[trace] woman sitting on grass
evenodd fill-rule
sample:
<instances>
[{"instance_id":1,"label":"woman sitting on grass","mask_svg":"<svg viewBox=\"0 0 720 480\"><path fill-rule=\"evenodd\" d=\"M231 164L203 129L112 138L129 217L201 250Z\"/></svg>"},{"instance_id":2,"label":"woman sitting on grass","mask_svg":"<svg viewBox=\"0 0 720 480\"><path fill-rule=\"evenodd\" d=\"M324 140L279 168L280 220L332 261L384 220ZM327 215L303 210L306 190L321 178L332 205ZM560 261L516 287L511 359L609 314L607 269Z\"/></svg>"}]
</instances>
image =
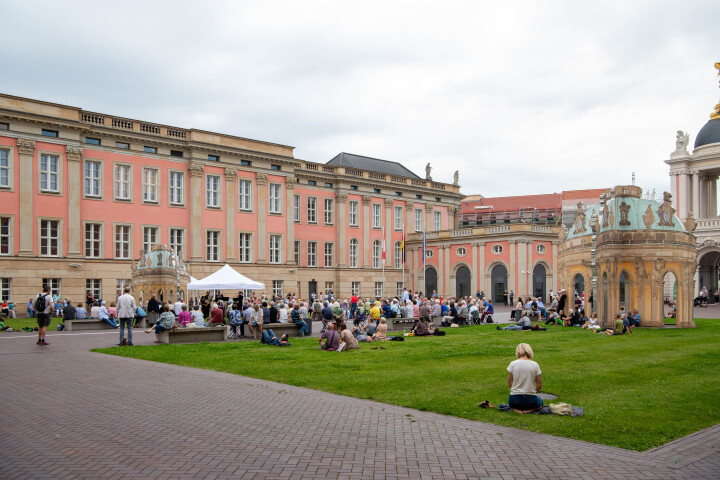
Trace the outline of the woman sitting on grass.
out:
<instances>
[{"instance_id":1,"label":"woman sitting on grass","mask_svg":"<svg viewBox=\"0 0 720 480\"><path fill-rule=\"evenodd\" d=\"M353 349L359 349L358 341L348 328L344 322L339 324L340 340L346 344L344 350Z\"/></svg>"},{"instance_id":2,"label":"woman sitting on grass","mask_svg":"<svg viewBox=\"0 0 720 480\"><path fill-rule=\"evenodd\" d=\"M533 351L527 343L521 343L517 346L515 354L517 359L510 363L507 369L509 373L508 380L508 385L511 389L508 401L510 407L514 409L517 413L530 413L541 409L543 405L543 400L536 395L542 387L541 371L539 365L535 362L531 360L533 357Z\"/></svg>"},{"instance_id":3,"label":"woman sitting on grass","mask_svg":"<svg viewBox=\"0 0 720 480\"><path fill-rule=\"evenodd\" d=\"M170 312L170 307L167 303L162 306L162 312L159 318L155 324L149 329L144 332L147 333L155 332L155 343L159 343L159 333L163 331L172 329L175 325L175 317L174 313Z\"/></svg>"},{"instance_id":4,"label":"woman sitting on grass","mask_svg":"<svg viewBox=\"0 0 720 480\"><path fill-rule=\"evenodd\" d=\"M600 326L598 322L597 314L593 313L590 318L585 323L582 327L584 329L600 330Z\"/></svg>"},{"instance_id":5,"label":"woman sitting on grass","mask_svg":"<svg viewBox=\"0 0 720 480\"><path fill-rule=\"evenodd\" d=\"M384 316L379 319L380 323L377 327L372 337L373 340L386 340L387 338L386 331L387 333L387 329L386 320Z\"/></svg>"},{"instance_id":6,"label":"woman sitting on grass","mask_svg":"<svg viewBox=\"0 0 720 480\"><path fill-rule=\"evenodd\" d=\"M610 335L623 335L625 332L625 328L623 323L622 316L618 313L615 320L613 329L606 329L603 333Z\"/></svg>"}]
</instances>

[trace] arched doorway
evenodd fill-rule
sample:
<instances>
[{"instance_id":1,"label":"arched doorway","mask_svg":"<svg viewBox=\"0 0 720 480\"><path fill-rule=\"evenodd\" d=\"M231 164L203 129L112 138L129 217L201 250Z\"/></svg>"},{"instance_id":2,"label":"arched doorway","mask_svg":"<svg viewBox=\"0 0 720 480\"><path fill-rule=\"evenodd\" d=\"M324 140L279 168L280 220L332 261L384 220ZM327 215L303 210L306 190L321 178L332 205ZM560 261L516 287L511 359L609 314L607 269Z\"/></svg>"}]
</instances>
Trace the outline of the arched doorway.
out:
<instances>
[{"instance_id":1,"label":"arched doorway","mask_svg":"<svg viewBox=\"0 0 720 480\"><path fill-rule=\"evenodd\" d=\"M718 289L719 283L718 279L720 272L719 264L720 264L720 251L708 251L700 256L698 260L699 266L698 272L699 280L694 292L696 296L703 287L706 287L710 293L708 297L709 301L714 301L714 292Z\"/></svg>"},{"instance_id":2,"label":"arched doorway","mask_svg":"<svg viewBox=\"0 0 720 480\"><path fill-rule=\"evenodd\" d=\"M437 291L437 271L432 267L427 267L425 270L425 294L428 298Z\"/></svg>"},{"instance_id":3,"label":"arched doorway","mask_svg":"<svg viewBox=\"0 0 720 480\"><path fill-rule=\"evenodd\" d=\"M625 271L621 271L618 283L618 309L623 306L627 310L628 297L629 293L629 276Z\"/></svg>"},{"instance_id":4,"label":"arched doorway","mask_svg":"<svg viewBox=\"0 0 720 480\"><path fill-rule=\"evenodd\" d=\"M546 270L543 264L538 263L533 270L533 290L532 292L533 296L538 298L545 302L544 296L546 291Z\"/></svg>"},{"instance_id":5,"label":"arched doorway","mask_svg":"<svg viewBox=\"0 0 720 480\"><path fill-rule=\"evenodd\" d=\"M504 303L504 293L507 288L507 270L505 266L499 263L498 265L494 266L491 272L491 289L492 287L491 297L496 304Z\"/></svg>"},{"instance_id":6,"label":"arched doorway","mask_svg":"<svg viewBox=\"0 0 720 480\"><path fill-rule=\"evenodd\" d=\"M663 315L663 322L668 315L669 311L675 308L677 296L677 285L676 278L673 272L667 271L663 277L663 281L662 290L663 296L661 300L660 311Z\"/></svg>"},{"instance_id":7,"label":"arched doorway","mask_svg":"<svg viewBox=\"0 0 720 480\"><path fill-rule=\"evenodd\" d=\"M584 276L580 273L576 274L573 280L573 284L575 291L573 294L578 293L576 294L582 297L585 289L584 280Z\"/></svg>"},{"instance_id":8,"label":"arched doorway","mask_svg":"<svg viewBox=\"0 0 720 480\"><path fill-rule=\"evenodd\" d=\"M469 296L472 294L471 289L471 274L469 269L465 266L460 266L457 270L455 275L456 279L456 297L460 298L465 296Z\"/></svg>"}]
</instances>

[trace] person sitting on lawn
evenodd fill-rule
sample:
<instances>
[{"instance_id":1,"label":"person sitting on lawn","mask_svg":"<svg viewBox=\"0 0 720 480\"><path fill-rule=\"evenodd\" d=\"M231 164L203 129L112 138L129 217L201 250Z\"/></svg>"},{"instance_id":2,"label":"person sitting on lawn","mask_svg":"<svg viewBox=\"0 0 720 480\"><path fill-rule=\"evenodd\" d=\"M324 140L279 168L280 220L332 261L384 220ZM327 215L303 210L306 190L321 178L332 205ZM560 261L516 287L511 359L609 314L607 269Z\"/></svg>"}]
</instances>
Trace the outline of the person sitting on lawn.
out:
<instances>
[{"instance_id":1,"label":"person sitting on lawn","mask_svg":"<svg viewBox=\"0 0 720 480\"><path fill-rule=\"evenodd\" d=\"M411 332L416 336L429 336L433 334L429 332L428 324L424 320L420 319L415 324Z\"/></svg>"},{"instance_id":2,"label":"person sitting on lawn","mask_svg":"<svg viewBox=\"0 0 720 480\"><path fill-rule=\"evenodd\" d=\"M564 312L561 310L558 312L553 312L549 314L548 318L545 322L545 325L551 324L555 325L559 325L562 321L562 317L564 316Z\"/></svg>"},{"instance_id":3,"label":"person sitting on lawn","mask_svg":"<svg viewBox=\"0 0 720 480\"><path fill-rule=\"evenodd\" d=\"M622 313L621 318L623 322L624 329L624 333L633 334L632 330L633 324L632 322L629 314L623 314Z\"/></svg>"},{"instance_id":4,"label":"person sitting on lawn","mask_svg":"<svg viewBox=\"0 0 720 480\"><path fill-rule=\"evenodd\" d=\"M614 328L611 329L609 328L604 331L605 334L612 335L623 335L625 332L625 328L623 322L622 316L618 313L614 322Z\"/></svg>"},{"instance_id":5,"label":"person sitting on lawn","mask_svg":"<svg viewBox=\"0 0 720 480\"><path fill-rule=\"evenodd\" d=\"M523 309L522 316L518 322L501 328L498 324L497 330L530 330L532 326L532 322L530 320L528 316L528 311Z\"/></svg>"},{"instance_id":6,"label":"person sitting on lawn","mask_svg":"<svg viewBox=\"0 0 720 480\"><path fill-rule=\"evenodd\" d=\"M114 318L110 316L106 306L106 302L104 300L98 310L98 319L108 324L114 328L118 328L118 325Z\"/></svg>"},{"instance_id":7,"label":"person sitting on lawn","mask_svg":"<svg viewBox=\"0 0 720 480\"><path fill-rule=\"evenodd\" d=\"M339 326L340 338L342 342L345 342L344 350L353 349L359 349L358 341L351 331L347 329L346 323L340 323Z\"/></svg>"},{"instance_id":8,"label":"person sitting on lawn","mask_svg":"<svg viewBox=\"0 0 720 480\"><path fill-rule=\"evenodd\" d=\"M593 313L590 318L587 321L582 327L583 329L587 329L598 330L601 328L597 317L597 313Z\"/></svg>"},{"instance_id":9,"label":"person sitting on lawn","mask_svg":"<svg viewBox=\"0 0 720 480\"><path fill-rule=\"evenodd\" d=\"M367 334L367 330L362 330L357 327L353 327L352 333L358 342L364 342L371 343L372 341L372 336Z\"/></svg>"},{"instance_id":10,"label":"person sitting on lawn","mask_svg":"<svg viewBox=\"0 0 720 480\"><path fill-rule=\"evenodd\" d=\"M372 335L373 340L387 340L387 328L386 321L385 317L381 317L380 322L376 329L374 334Z\"/></svg>"},{"instance_id":11,"label":"person sitting on lawn","mask_svg":"<svg viewBox=\"0 0 720 480\"><path fill-rule=\"evenodd\" d=\"M376 321L378 321L382 316L382 314L379 303L378 301L375 301L370 309L370 316Z\"/></svg>"},{"instance_id":12,"label":"person sitting on lawn","mask_svg":"<svg viewBox=\"0 0 720 480\"><path fill-rule=\"evenodd\" d=\"M570 309L567 315L561 317L562 322L562 326L571 326L573 325L574 313L573 309Z\"/></svg>"},{"instance_id":13,"label":"person sitting on lawn","mask_svg":"<svg viewBox=\"0 0 720 480\"><path fill-rule=\"evenodd\" d=\"M631 314L628 318L633 328L634 327L639 327L640 325L641 318L637 309L633 309Z\"/></svg>"},{"instance_id":14,"label":"person sitting on lawn","mask_svg":"<svg viewBox=\"0 0 720 480\"><path fill-rule=\"evenodd\" d=\"M334 323L330 323L327 328L325 332L323 332L319 339L319 349L329 351L336 351L339 346L339 335L336 329L336 325ZM323 344L323 339L325 341Z\"/></svg>"},{"instance_id":15,"label":"person sitting on lawn","mask_svg":"<svg viewBox=\"0 0 720 480\"><path fill-rule=\"evenodd\" d=\"M514 409L517 413L527 413L537 411L541 409L543 405L543 400L536 394L541 390L542 386L541 370L538 364L532 360L534 355L531 347L526 343L520 343L517 347L515 354L517 359L510 363L506 370L509 372L508 381L508 385L511 389L508 401L510 407Z\"/></svg>"},{"instance_id":16,"label":"person sitting on lawn","mask_svg":"<svg viewBox=\"0 0 720 480\"><path fill-rule=\"evenodd\" d=\"M272 329L263 330L262 334L263 338L263 343L269 345L280 346L278 347L290 346L288 335L284 333L280 338L276 337Z\"/></svg>"},{"instance_id":17,"label":"person sitting on lawn","mask_svg":"<svg viewBox=\"0 0 720 480\"><path fill-rule=\"evenodd\" d=\"M147 333L152 333L154 330L155 336L155 343L160 343L159 338L159 333L163 331L172 329L175 325L175 317L174 312L171 311L169 304L165 303L162 307L162 312L156 323L149 329L144 331Z\"/></svg>"},{"instance_id":18,"label":"person sitting on lawn","mask_svg":"<svg viewBox=\"0 0 720 480\"><path fill-rule=\"evenodd\" d=\"M307 324L303 319L301 315L300 304L296 303L291 313L291 318L293 323L299 327L298 333L302 337L309 332Z\"/></svg>"}]
</instances>

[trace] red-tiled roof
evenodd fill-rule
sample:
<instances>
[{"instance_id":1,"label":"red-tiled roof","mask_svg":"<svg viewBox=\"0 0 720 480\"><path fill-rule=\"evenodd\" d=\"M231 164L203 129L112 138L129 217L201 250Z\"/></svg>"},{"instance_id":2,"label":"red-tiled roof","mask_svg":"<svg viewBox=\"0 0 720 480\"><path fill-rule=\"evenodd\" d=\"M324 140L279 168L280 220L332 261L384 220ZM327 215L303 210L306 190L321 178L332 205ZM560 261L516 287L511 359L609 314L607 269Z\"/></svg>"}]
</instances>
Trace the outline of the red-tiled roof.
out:
<instances>
[{"instance_id":1,"label":"red-tiled roof","mask_svg":"<svg viewBox=\"0 0 720 480\"><path fill-rule=\"evenodd\" d=\"M585 189L583 190L571 190L558 193L534 195L495 197L484 198L477 201L466 201L461 203L461 213L471 213L481 211L501 211L516 210L522 208L536 208L540 209L561 208L563 202L582 200L599 200L600 195L608 189ZM475 207L486 207L481 209Z\"/></svg>"},{"instance_id":2,"label":"red-tiled roof","mask_svg":"<svg viewBox=\"0 0 720 480\"><path fill-rule=\"evenodd\" d=\"M563 201L568 200L588 200L592 199L598 201L601 194L607 191L609 189L585 189L583 190L577 190L563 191L562 195L563 197Z\"/></svg>"}]
</instances>

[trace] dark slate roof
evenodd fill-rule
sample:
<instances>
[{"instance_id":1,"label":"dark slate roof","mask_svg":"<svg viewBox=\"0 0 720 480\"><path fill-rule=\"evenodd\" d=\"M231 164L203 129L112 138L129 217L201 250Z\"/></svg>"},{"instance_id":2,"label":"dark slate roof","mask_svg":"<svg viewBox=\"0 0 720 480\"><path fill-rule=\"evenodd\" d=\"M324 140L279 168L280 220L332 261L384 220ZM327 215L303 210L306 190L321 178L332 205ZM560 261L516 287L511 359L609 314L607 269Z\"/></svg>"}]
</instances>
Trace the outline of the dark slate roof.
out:
<instances>
[{"instance_id":1,"label":"dark slate roof","mask_svg":"<svg viewBox=\"0 0 720 480\"><path fill-rule=\"evenodd\" d=\"M363 156L343 152L327 162L327 165L340 166L354 168L392 175L401 176L419 179L421 178L399 163L390 161Z\"/></svg>"},{"instance_id":2,"label":"dark slate roof","mask_svg":"<svg viewBox=\"0 0 720 480\"><path fill-rule=\"evenodd\" d=\"M716 118L708 121L699 132L695 141L694 148L715 143L720 143L720 119Z\"/></svg>"}]
</instances>

